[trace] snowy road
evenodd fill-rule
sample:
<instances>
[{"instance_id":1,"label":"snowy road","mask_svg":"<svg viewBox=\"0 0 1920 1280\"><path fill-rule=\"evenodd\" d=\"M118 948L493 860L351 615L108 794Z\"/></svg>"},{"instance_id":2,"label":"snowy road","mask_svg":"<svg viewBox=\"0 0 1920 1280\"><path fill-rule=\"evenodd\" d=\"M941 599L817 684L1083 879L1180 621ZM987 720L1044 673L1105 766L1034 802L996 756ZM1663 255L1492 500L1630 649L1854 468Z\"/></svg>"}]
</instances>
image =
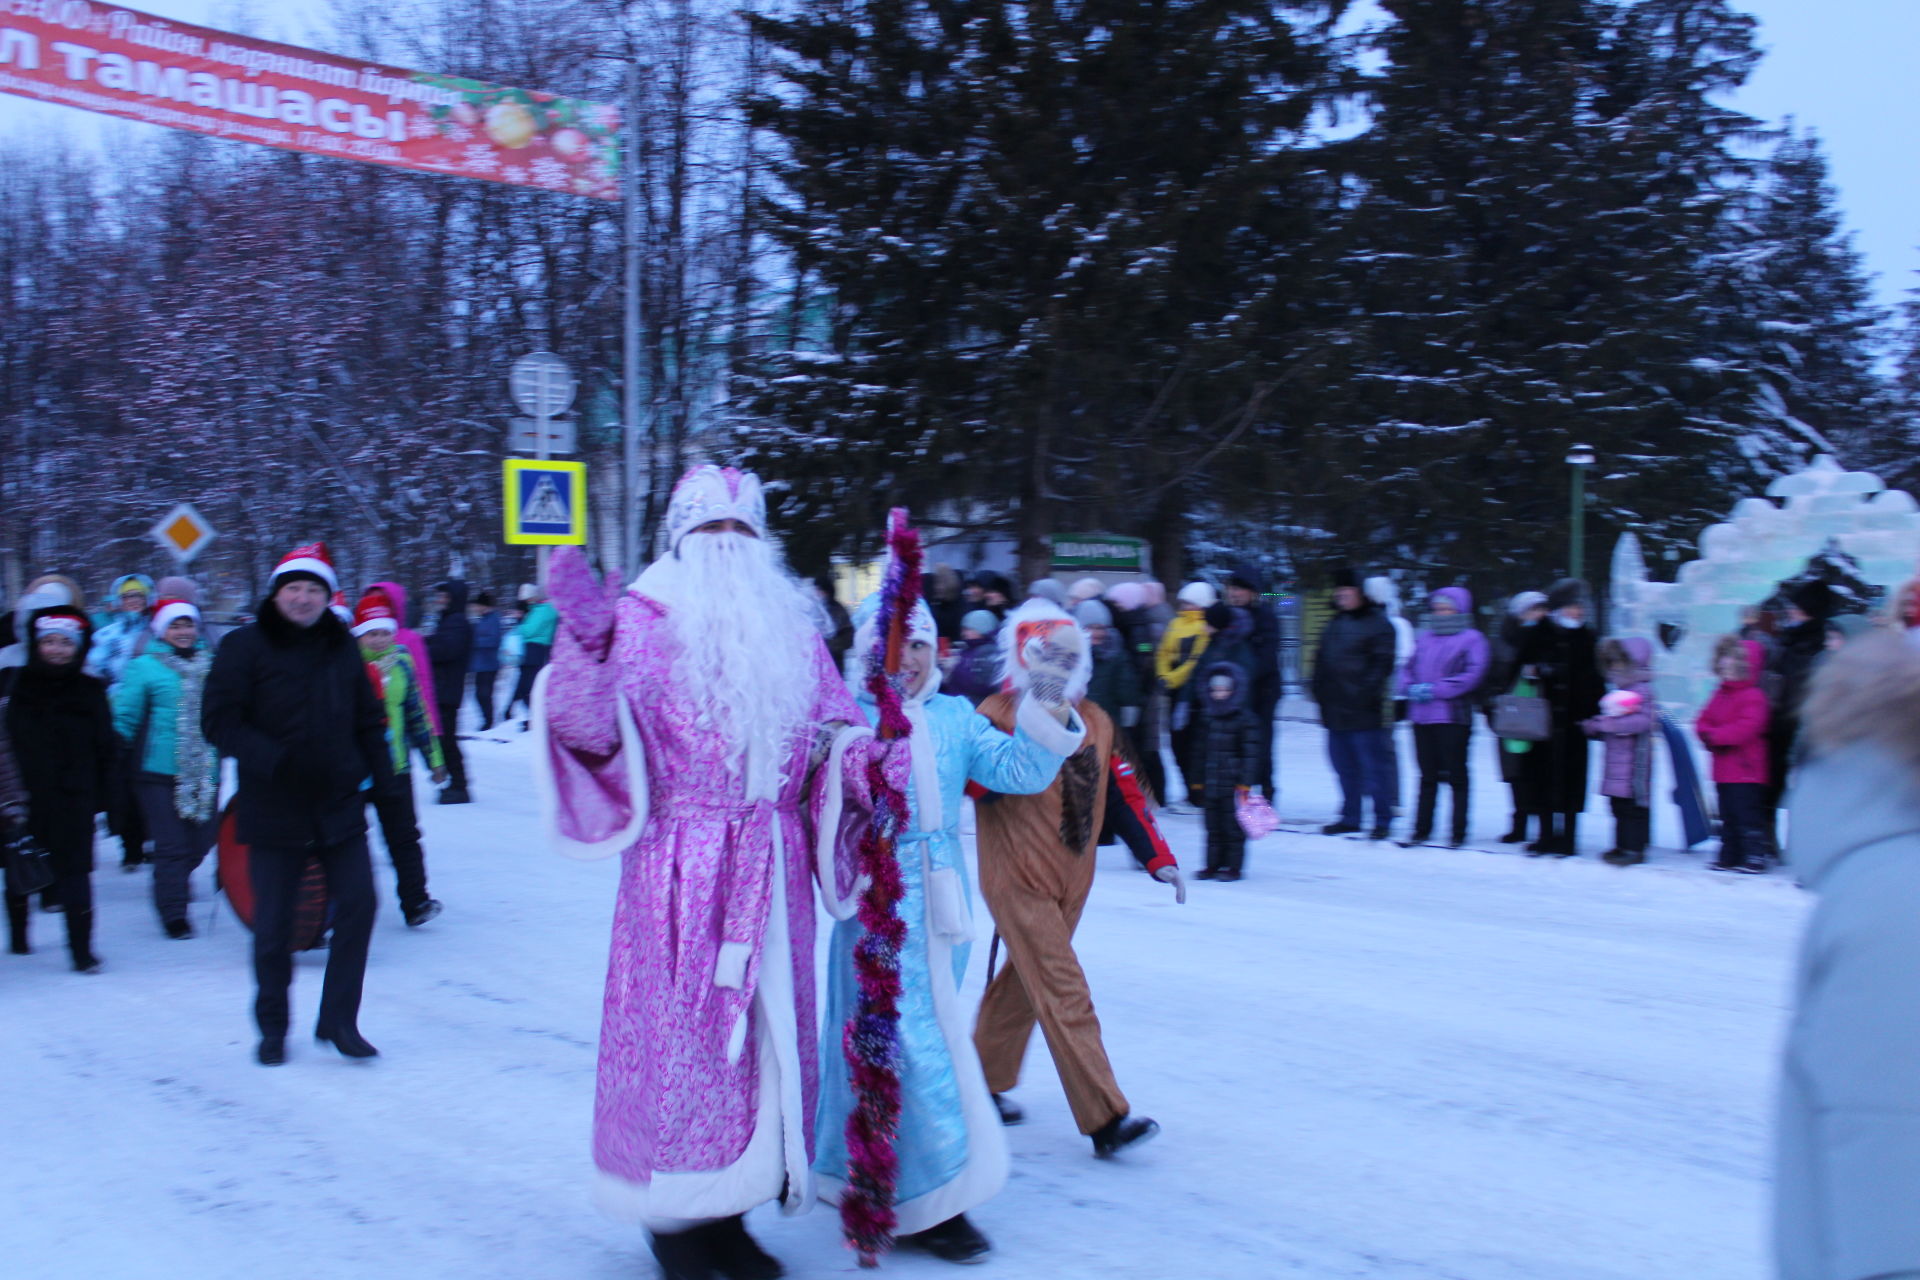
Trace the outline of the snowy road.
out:
<instances>
[{"instance_id":1,"label":"snowy road","mask_svg":"<svg viewBox=\"0 0 1920 1280\"><path fill-rule=\"evenodd\" d=\"M1080 941L1116 1067L1137 1111L1160 1119L1163 1136L1117 1162L1096 1162L1072 1124L1038 1037L1020 1091L1030 1122L1012 1132L1014 1181L976 1217L998 1248L982 1273L1018 1277L1358 1277L1411 1280L1761 1280L1770 1073L1803 898L1784 877L1714 879L1683 854L1625 872L1592 860L1608 824L1592 819L1579 862L1386 846L1286 833L1254 845L1245 882L1195 885L1185 908L1107 849ZM245 933L221 905L197 904L198 941L165 941L144 901L147 876L122 876L102 850L99 941L108 972L86 979L66 971L58 917L36 915L36 956L0 958L0 1188L8 1280L294 1276L588 1279L652 1275L641 1234L598 1217L588 1203L588 1138L599 998L616 864L571 864L549 855L536 831L523 742L469 744L478 805L424 811L432 883L448 914L409 932L387 898L375 935L363 1027L385 1056L358 1066L296 1038L286 1068L253 1066ZM763 1209L754 1228L797 1278L854 1273L829 1210L789 1221ZM1288 724L1283 741L1283 813L1302 822L1325 817L1330 789L1316 728ZM298 966L295 1026L311 1018L320 969L311 955ZM1184 866L1197 863L1198 819L1166 821ZM951 1270L925 1258L895 1257L887 1272L931 1277ZM1495 786L1476 805L1483 836L1505 817Z\"/></svg>"}]
</instances>

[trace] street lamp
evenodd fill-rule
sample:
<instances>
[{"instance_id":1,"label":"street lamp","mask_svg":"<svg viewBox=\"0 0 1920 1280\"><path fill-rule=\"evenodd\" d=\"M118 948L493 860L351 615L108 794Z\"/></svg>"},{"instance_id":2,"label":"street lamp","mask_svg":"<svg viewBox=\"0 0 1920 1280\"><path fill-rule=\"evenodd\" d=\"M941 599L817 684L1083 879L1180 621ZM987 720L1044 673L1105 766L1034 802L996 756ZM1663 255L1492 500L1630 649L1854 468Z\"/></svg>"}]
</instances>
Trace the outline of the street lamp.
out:
<instances>
[{"instance_id":1,"label":"street lamp","mask_svg":"<svg viewBox=\"0 0 1920 1280\"><path fill-rule=\"evenodd\" d=\"M1584 477L1586 469L1594 465L1596 458L1592 447L1583 443L1572 445L1566 457L1566 462L1571 471L1571 539L1569 556L1570 578L1581 579L1584 561L1584 522L1585 492Z\"/></svg>"}]
</instances>

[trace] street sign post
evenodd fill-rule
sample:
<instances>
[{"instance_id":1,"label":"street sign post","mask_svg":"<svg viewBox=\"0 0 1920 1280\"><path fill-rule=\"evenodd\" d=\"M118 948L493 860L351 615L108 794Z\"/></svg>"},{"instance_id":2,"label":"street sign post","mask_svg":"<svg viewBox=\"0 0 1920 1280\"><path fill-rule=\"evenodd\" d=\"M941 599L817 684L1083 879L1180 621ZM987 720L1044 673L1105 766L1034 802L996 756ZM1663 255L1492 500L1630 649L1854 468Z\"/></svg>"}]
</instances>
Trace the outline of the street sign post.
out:
<instances>
[{"instance_id":1,"label":"street sign post","mask_svg":"<svg viewBox=\"0 0 1920 1280\"><path fill-rule=\"evenodd\" d=\"M504 462L505 541L510 545L532 545L543 549L558 545L584 545L588 539L586 464L569 461L509 459Z\"/></svg>"},{"instance_id":2,"label":"street sign post","mask_svg":"<svg viewBox=\"0 0 1920 1280\"><path fill-rule=\"evenodd\" d=\"M509 390L516 405L530 417L528 435L539 466L520 460L506 461L506 540L509 544L537 546L537 578L543 590L546 584L549 546L586 543L586 487L584 463L546 464L552 451L572 452L571 438L565 451L553 449L554 420L572 405L578 386L566 362L551 352L537 351L518 358L510 369ZM516 493L516 482L524 491Z\"/></svg>"},{"instance_id":3,"label":"street sign post","mask_svg":"<svg viewBox=\"0 0 1920 1280\"><path fill-rule=\"evenodd\" d=\"M576 452L577 436L575 422L570 419L513 418L509 422L508 448L510 452L534 454L538 456L565 455Z\"/></svg>"},{"instance_id":4,"label":"street sign post","mask_svg":"<svg viewBox=\"0 0 1920 1280\"><path fill-rule=\"evenodd\" d=\"M212 525L190 503L180 503L167 512L148 533L184 568L218 535Z\"/></svg>"}]
</instances>

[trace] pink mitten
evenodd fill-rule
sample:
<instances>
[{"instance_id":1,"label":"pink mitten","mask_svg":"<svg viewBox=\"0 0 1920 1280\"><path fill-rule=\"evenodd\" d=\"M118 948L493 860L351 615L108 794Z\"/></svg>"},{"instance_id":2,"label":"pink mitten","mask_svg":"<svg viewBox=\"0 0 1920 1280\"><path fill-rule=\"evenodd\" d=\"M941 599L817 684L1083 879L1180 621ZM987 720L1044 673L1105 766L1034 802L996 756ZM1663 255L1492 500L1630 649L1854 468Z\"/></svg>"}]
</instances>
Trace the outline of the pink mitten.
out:
<instances>
[{"instance_id":1,"label":"pink mitten","mask_svg":"<svg viewBox=\"0 0 1920 1280\"><path fill-rule=\"evenodd\" d=\"M1626 715L1639 710L1644 700L1640 694L1627 690L1615 690L1604 696L1599 703L1601 714L1607 717L1616 717Z\"/></svg>"},{"instance_id":2,"label":"pink mitten","mask_svg":"<svg viewBox=\"0 0 1920 1280\"><path fill-rule=\"evenodd\" d=\"M566 628L588 654L597 660L604 657L610 645L615 625L614 604L623 589L617 574L609 573L604 583L597 581L583 551L574 545L557 549L549 567L548 592Z\"/></svg>"}]
</instances>

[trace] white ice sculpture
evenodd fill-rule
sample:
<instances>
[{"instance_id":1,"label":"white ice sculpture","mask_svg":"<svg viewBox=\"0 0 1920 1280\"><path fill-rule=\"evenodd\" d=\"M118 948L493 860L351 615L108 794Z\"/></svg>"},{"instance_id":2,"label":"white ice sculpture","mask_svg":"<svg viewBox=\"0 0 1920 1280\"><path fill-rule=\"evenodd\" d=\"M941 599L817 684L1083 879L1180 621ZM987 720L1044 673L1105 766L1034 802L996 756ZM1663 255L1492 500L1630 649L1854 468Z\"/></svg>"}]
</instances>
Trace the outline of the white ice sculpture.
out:
<instances>
[{"instance_id":1,"label":"white ice sculpture","mask_svg":"<svg viewBox=\"0 0 1920 1280\"><path fill-rule=\"evenodd\" d=\"M1681 565L1675 584L1649 582L1639 539L1627 532L1617 544L1613 564L1610 629L1617 635L1642 635L1655 641L1655 697L1673 709L1687 714L1704 704L1716 683L1709 669L1715 639L1739 628L1741 609L1767 600L1780 582L1798 575L1812 558L1832 544L1855 560L1865 581L1890 590L1914 577L1920 558L1920 510L1906 492L1888 490L1876 475L1844 471L1830 456L1820 455L1803 471L1774 480L1766 498L1751 497L1736 503L1728 521L1708 527L1698 539L1702 557ZM1671 650L1660 641L1661 623L1679 633Z\"/></svg>"}]
</instances>

